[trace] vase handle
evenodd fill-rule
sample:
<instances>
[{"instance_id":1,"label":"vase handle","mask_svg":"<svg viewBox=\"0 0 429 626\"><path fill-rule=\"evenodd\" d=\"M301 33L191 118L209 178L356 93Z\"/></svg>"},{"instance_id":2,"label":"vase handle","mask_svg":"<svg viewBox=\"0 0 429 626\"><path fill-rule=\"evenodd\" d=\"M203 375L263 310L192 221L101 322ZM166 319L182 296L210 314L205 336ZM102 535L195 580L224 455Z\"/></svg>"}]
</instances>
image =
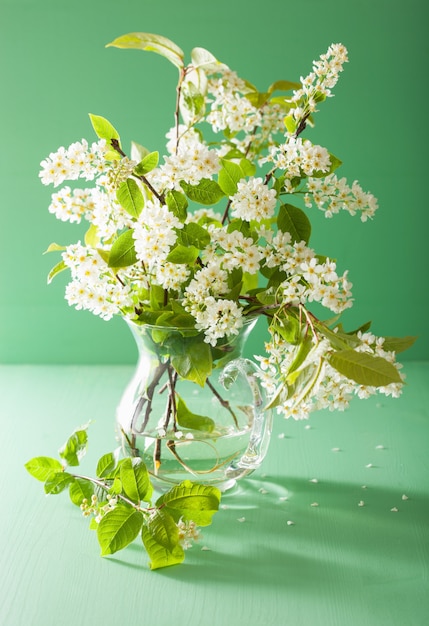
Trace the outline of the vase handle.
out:
<instances>
[{"instance_id":1,"label":"vase handle","mask_svg":"<svg viewBox=\"0 0 429 626\"><path fill-rule=\"evenodd\" d=\"M253 399L253 417L248 446L243 455L232 463L228 469L228 476L232 478L249 474L260 466L268 450L272 429L272 410L265 408L268 403L265 391L261 384L258 374L261 370L252 360L244 358L237 358L226 365L221 376L221 382L225 388L229 388L239 377L245 380L250 389Z\"/></svg>"}]
</instances>

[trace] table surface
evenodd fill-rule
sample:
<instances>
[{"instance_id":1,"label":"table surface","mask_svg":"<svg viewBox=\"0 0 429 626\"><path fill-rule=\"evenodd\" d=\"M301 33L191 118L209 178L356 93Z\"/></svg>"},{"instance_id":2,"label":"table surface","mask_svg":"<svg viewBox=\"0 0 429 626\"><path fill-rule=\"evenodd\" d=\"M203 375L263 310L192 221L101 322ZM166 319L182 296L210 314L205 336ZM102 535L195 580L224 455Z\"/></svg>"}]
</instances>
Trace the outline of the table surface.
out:
<instances>
[{"instance_id":1,"label":"table surface","mask_svg":"<svg viewBox=\"0 0 429 626\"><path fill-rule=\"evenodd\" d=\"M92 420L85 468L90 473L100 455L114 449L114 409L133 370L127 366L0 366L1 474L2 505L0 543L1 561L0 622L3 626L133 625L138 624L208 626L310 626L422 626L429 623L428 555L429 551L429 363L406 363L407 385L401 398L395 400L381 396L364 401L356 400L346 413L319 412L303 423L277 417L268 456L263 467L222 497L222 508L200 542L187 551L185 564L150 572L146 554L137 540L124 551L101 559L97 540L78 508L72 505L66 493L45 497L42 485L25 472L24 463L36 455L56 456L57 450L76 427Z\"/></svg>"}]
</instances>

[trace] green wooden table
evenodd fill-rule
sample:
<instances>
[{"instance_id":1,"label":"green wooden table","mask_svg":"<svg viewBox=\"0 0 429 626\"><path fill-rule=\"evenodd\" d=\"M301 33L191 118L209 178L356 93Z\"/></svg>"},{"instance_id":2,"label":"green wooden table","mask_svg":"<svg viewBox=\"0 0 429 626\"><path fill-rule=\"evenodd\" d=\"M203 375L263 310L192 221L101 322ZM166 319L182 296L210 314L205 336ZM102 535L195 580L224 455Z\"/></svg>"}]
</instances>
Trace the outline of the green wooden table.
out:
<instances>
[{"instance_id":1,"label":"green wooden table","mask_svg":"<svg viewBox=\"0 0 429 626\"><path fill-rule=\"evenodd\" d=\"M186 564L153 572L147 568L147 557L137 542L114 556L100 559L97 539L66 495L44 497L43 486L28 475L23 464L34 455L56 456L57 449L75 428L91 419L89 451L84 466L90 472L99 456L115 447L113 432L114 408L133 369L125 366L0 366L1 472L1 571L0 624L4 626L135 625L214 626L245 625L275 626L422 626L429 623L429 454L429 363L406 363L408 385L399 401L380 397L354 403L347 413L318 412L307 422L276 420L270 451L263 468L223 497L222 508L200 542L187 552Z\"/></svg>"}]
</instances>

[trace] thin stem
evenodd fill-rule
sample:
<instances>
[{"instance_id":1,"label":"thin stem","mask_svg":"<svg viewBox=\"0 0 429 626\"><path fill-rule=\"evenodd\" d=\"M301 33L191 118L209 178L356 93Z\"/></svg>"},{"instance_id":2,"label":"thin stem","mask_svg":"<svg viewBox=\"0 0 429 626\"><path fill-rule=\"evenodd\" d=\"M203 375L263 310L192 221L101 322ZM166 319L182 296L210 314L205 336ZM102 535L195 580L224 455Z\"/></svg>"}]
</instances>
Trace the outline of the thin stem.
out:
<instances>
[{"instance_id":1,"label":"thin stem","mask_svg":"<svg viewBox=\"0 0 429 626\"><path fill-rule=\"evenodd\" d=\"M224 212L221 223L224 224L225 222L229 217L228 212L229 214L229 210L232 200L231 198L229 199Z\"/></svg>"},{"instance_id":2,"label":"thin stem","mask_svg":"<svg viewBox=\"0 0 429 626\"><path fill-rule=\"evenodd\" d=\"M312 322L310 318L310 316L306 309L301 305L299 305L300 313L301 311L303 312L306 319L307 323L311 330L314 338L315 338L315 340L316 346L319 343L319 339Z\"/></svg>"},{"instance_id":3,"label":"thin stem","mask_svg":"<svg viewBox=\"0 0 429 626\"><path fill-rule=\"evenodd\" d=\"M163 194L159 194L144 175L133 174L134 177L142 181L148 188L155 197L159 200L161 204L165 204L165 199ZM127 157L126 153L120 148L119 141L116 139L111 139L111 144L114 149L122 156Z\"/></svg>"},{"instance_id":4,"label":"thin stem","mask_svg":"<svg viewBox=\"0 0 429 626\"><path fill-rule=\"evenodd\" d=\"M104 490L104 491L109 492L110 486L103 482L99 480L89 477L82 475L75 475L74 474L75 478L79 478L90 482ZM115 494L116 498L117 497L137 510L145 514L150 515L147 509L142 508L137 504L125 496L121 494Z\"/></svg>"},{"instance_id":5,"label":"thin stem","mask_svg":"<svg viewBox=\"0 0 429 626\"><path fill-rule=\"evenodd\" d=\"M162 376L168 367L168 363L160 363L155 370L152 381L148 387L147 386L146 394L140 397L135 409L131 423L131 428L132 432L142 433L147 425L152 408L152 401L155 390ZM136 423L145 404L147 403L143 422L138 429Z\"/></svg>"},{"instance_id":6,"label":"thin stem","mask_svg":"<svg viewBox=\"0 0 429 626\"><path fill-rule=\"evenodd\" d=\"M176 105L174 114L175 122L176 139L175 152L177 155L180 140L179 136L180 114L180 101L182 86L186 73L186 68L183 68L180 73L179 80L176 90L177 95L176 96Z\"/></svg>"},{"instance_id":7,"label":"thin stem","mask_svg":"<svg viewBox=\"0 0 429 626\"><path fill-rule=\"evenodd\" d=\"M207 377L206 383L209 388L223 407L229 411L233 418L236 427L239 428L239 426L237 418L228 401L221 397L221 396L209 380Z\"/></svg>"},{"instance_id":8,"label":"thin stem","mask_svg":"<svg viewBox=\"0 0 429 626\"><path fill-rule=\"evenodd\" d=\"M175 389L178 375L177 372L172 373L171 365L168 369L169 385L169 395L171 402L171 406L173 417L173 428L175 432L177 429L177 410L175 393Z\"/></svg>"}]
</instances>

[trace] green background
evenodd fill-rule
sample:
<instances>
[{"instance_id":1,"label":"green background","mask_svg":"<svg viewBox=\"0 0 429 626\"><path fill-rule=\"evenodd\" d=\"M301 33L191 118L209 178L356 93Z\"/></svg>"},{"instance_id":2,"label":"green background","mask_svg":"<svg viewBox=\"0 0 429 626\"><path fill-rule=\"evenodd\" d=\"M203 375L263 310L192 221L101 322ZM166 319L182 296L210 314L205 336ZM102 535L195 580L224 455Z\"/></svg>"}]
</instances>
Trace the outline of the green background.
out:
<instances>
[{"instance_id":1,"label":"green background","mask_svg":"<svg viewBox=\"0 0 429 626\"><path fill-rule=\"evenodd\" d=\"M335 97L322 104L316 119L316 128L305 133L313 142L322 144L345 162L339 173L378 196L380 208L374 220L365 224L345 214L328 221L315 208L309 212L315 231L311 242L318 252L337 258L340 272L349 268L356 303L343 319L350 329L371 318L376 335L419 335L419 340L403 359L424 359L428 356L427 310L427 172L427 2L421 1L362 0L352 3L341 0L273 0L269 3L223 0L209 2L163 0L159 2L103 0L37 0L0 0L1 133L0 310L0 363L129 363L135 360L135 350L127 328L119 318L107 323L87 312L77 312L64 302L65 275L48 287L45 277L58 258L41 254L50 242L71 243L83 235L79 227L57 221L47 210L52 189L42 186L38 178L39 162L58 147L84 138L94 139L87 113L105 115L119 130L125 147L133 139L153 150L164 148L164 135L173 122L176 69L163 58L154 54L103 47L117 36L133 31L157 32L173 40L188 54L194 46L203 46L262 90L276 79L296 80L310 72L312 62L333 42L341 42L348 47L350 60L335 90ZM259 351L266 331L260 326L248 350Z\"/></svg>"}]
</instances>

